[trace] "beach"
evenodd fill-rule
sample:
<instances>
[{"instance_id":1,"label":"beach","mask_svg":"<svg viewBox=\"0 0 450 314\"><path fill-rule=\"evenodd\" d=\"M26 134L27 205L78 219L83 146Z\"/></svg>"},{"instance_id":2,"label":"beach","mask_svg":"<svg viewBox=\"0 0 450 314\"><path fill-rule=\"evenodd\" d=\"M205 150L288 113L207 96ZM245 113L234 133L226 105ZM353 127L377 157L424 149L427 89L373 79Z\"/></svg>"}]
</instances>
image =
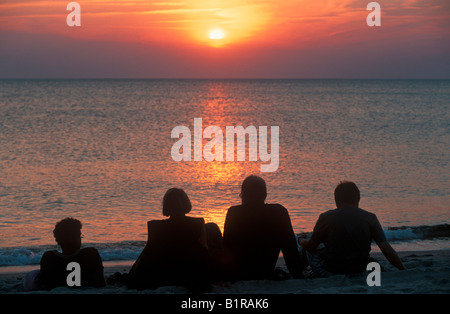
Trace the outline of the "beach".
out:
<instances>
[{"instance_id":1,"label":"beach","mask_svg":"<svg viewBox=\"0 0 450 314\"><path fill-rule=\"evenodd\" d=\"M336 207L332 192L341 180L354 181L361 190L361 208L376 214L388 240L403 258L407 271L396 271L374 247L371 254L382 265L381 286L368 287L365 276L352 278L337 276L325 279L238 282L228 286L212 286L212 295L243 294L296 294L449 293L450 221L448 199L448 128L449 80L181 80L71 80L1 80L0 108L2 145L0 152L2 181L0 185L0 294L182 294L190 292L180 287L167 287L143 291L130 290L120 285L109 285L101 289L59 288L49 291L26 292L21 283L26 272L37 269L44 251L58 249L52 232L56 222L71 216L82 222L83 245L96 247L104 263L106 279L117 272L127 273L148 240L147 221L162 219L162 199L167 190L173 187L183 188L192 202L190 216L216 223L223 233L228 207L240 204L241 183L249 174L260 174L267 183L267 203L283 205L288 211L294 233L311 233L320 214ZM178 139L171 137L172 131L183 126L193 132L200 118L204 129L214 126L225 131L227 126L247 128L279 127L279 166L276 171L260 173L267 161L245 159L238 161L216 160L173 160L172 150Z\"/></svg>"},{"instance_id":2,"label":"beach","mask_svg":"<svg viewBox=\"0 0 450 314\"><path fill-rule=\"evenodd\" d=\"M271 1L86 1L65 3L54 1L0 1L0 302L6 311L81 311L107 313L137 311L151 313L238 311L343 313L370 310L378 314L424 310L441 311L450 293L450 109L450 56L449 25L450 1ZM263 280L230 281L242 278L268 278Z\"/></svg>"},{"instance_id":3,"label":"beach","mask_svg":"<svg viewBox=\"0 0 450 314\"><path fill-rule=\"evenodd\" d=\"M210 294L237 294L241 295L254 294L396 294L450 294L450 250L431 250L429 251L406 251L398 252L407 270L402 271L396 270L384 257L380 252L374 252L370 254L381 266L381 286L368 286L366 280L368 274L354 277L348 277L344 275L337 275L327 278L292 279L278 281L268 280L243 281L225 285L213 285ZM40 267L27 266L19 268L3 267L0 273L0 294L7 294L191 294L186 288L173 286L163 287L153 290L146 290L140 291L129 289L119 284L111 285L101 288L75 288L62 287L53 289L49 291L37 291L29 292L24 289L22 281L26 272ZM105 279L117 272L128 273L133 261L119 263L109 262L104 263L104 269ZM283 258L280 258L277 267L284 268Z\"/></svg>"}]
</instances>

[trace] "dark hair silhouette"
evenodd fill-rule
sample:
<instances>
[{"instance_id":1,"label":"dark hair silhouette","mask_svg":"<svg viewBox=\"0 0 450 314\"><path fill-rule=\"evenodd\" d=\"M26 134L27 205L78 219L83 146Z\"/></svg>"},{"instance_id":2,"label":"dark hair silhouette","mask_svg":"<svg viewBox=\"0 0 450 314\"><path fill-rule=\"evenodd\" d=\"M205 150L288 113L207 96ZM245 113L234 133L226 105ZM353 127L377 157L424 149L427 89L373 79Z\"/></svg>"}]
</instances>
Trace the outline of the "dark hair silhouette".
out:
<instances>
[{"instance_id":1,"label":"dark hair silhouette","mask_svg":"<svg viewBox=\"0 0 450 314\"><path fill-rule=\"evenodd\" d=\"M191 211L192 207L190 200L186 193L182 189L176 188L170 188L165 194L163 198L162 210L162 214L165 216L179 215L181 214L183 215L188 213Z\"/></svg>"},{"instance_id":2,"label":"dark hair silhouette","mask_svg":"<svg viewBox=\"0 0 450 314\"><path fill-rule=\"evenodd\" d=\"M69 217L63 219L56 223L53 232L56 242L60 245L64 244L69 241L72 241L72 239L81 237L82 224L79 220L74 218Z\"/></svg>"},{"instance_id":3,"label":"dark hair silhouette","mask_svg":"<svg viewBox=\"0 0 450 314\"><path fill-rule=\"evenodd\" d=\"M360 191L354 182L346 181L341 181L336 188L334 192L335 201L338 208L339 207L346 205L354 204L358 204L360 200Z\"/></svg>"},{"instance_id":4,"label":"dark hair silhouette","mask_svg":"<svg viewBox=\"0 0 450 314\"><path fill-rule=\"evenodd\" d=\"M218 249L222 248L223 242L222 234L220 229L216 223L207 223L205 224L205 228L207 239L207 245L209 249Z\"/></svg>"},{"instance_id":5,"label":"dark hair silhouette","mask_svg":"<svg viewBox=\"0 0 450 314\"><path fill-rule=\"evenodd\" d=\"M264 203L267 196L267 189L265 181L260 177L254 175L250 175L243 181L241 189L241 196L243 204L250 203Z\"/></svg>"}]
</instances>

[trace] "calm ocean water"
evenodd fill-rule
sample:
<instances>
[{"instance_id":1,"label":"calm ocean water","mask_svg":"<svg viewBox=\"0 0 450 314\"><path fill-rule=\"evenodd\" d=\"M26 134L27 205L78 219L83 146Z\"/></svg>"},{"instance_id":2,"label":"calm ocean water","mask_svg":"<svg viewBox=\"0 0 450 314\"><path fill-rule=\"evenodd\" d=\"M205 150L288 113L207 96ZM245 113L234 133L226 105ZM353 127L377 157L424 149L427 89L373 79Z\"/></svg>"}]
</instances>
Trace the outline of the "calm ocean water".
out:
<instances>
[{"instance_id":1,"label":"calm ocean water","mask_svg":"<svg viewBox=\"0 0 450 314\"><path fill-rule=\"evenodd\" d=\"M239 192L241 181L249 174L260 174L268 184L268 202L279 202L289 209L295 232L311 231L319 214L334 207L333 191L339 180L351 180L357 183L362 193L361 207L377 214L389 237L399 249L426 249L449 248L450 198L449 176L450 118L450 80L0 80L0 266L38 263L43 250L54 244L52 230L56 221L68 216L80 219L83 223L84 242L98 245L107 259L134 259L147 237L146 220L161 219L161 201L165 191L174 185L185 189L194 205L191 215L204 217L207 222L214 221L222 228L228 206L240 203ZM171 138L171 129L183 124L192 130L195 117L203 119L203 126L216 125L225 130L225 126L280 126L280 166L275 173L260 173L261 161L227 162L176 162L171 159L171 147L176 140ZM424 235L431 227L432 235Z\"/></svg>"}]
</instances>

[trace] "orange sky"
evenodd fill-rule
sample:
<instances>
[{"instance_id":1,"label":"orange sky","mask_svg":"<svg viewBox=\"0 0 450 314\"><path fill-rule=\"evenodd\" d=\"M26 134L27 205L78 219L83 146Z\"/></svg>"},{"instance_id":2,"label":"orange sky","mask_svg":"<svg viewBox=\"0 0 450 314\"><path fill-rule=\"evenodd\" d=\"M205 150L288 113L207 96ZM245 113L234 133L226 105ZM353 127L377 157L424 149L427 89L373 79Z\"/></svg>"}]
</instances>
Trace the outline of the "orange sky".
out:
<instances>
[{"instance_id":1,"label":"orange sky","mask_svg":"<svg viewBox=\"0 0 450 314\"><path fill-rule=\"evenodd\" d=\"M443 58L443 52L448 52L449 46L443 42L450 40L450 1L434 0L429 1L403 0L378 1L382 9L382 27L368 27L366 23L368 1L291 0L277 1L263 0L253 1L231 0L160 1L122 0L117 1L95 0L78 1L81 7L81 27L67 27L66 22L66 6L70 1L54 1L6 0L0 4L0 39L7 44L6 55L0 47L0 56L7 57L11 46L27 47L28 36L41 36L46 45L53 40L55 46L61 45L64 38L80 41L78 47L85 45L89 42L108 43L104 48L104 54L130 44L153 49L156 45L162 52L166 46L168 56L178 49L187 49L191 55L201 55L206 58L218 53L224 63L245 62L256 51L264 52L267 61L283 51L286 58L295 58L296 53L313 61L314 54L326 54L334 49L344 58L347 45L349 59L353 59L354 47L366 46L369 51L373 45L384 50L393 49L394 57L411 52L418 55L413 58ZM209 39L209 33L215 29L223 33L223 39ZM396 51L403 46L409 47L408 51ZM24 39L17 39L16 33L23 35ZM199 62L194 58L185 62ZM258 76L248 72L248 77ZM10 38L16 36L16 42ZM139 55L146 54L140 50ZM186 73L179 76L190 76ZM280 73L273 76L284 76ZM259 60L265 59L263 54ZM423 67L429 67L427 62Z\"/></svg>"}]
</instances>

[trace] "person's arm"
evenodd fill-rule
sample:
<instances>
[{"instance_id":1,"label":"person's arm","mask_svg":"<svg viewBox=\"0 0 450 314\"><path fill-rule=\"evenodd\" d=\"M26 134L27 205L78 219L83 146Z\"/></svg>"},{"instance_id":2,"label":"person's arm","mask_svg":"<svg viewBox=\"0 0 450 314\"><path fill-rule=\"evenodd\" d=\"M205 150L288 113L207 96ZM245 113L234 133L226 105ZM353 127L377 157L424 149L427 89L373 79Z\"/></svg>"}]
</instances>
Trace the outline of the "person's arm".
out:
<instances>
[{"instance_id":1,"label":"person's arm","mask_svg":"<svg viewBox=\"0 0 450 314\"><path fill-rule=\"evenodd\" d=\"M202 217L201 229L199 241L203 247L208 248L206 234L206 229L204 221L204 220Z\"/></svg>"},{"instance_id":2,"label":"person's arm","mask_svg":"<svg viewBox=\"0 0 450 314\"><path fill-rule=\"evenodd\" d=\"M97 287L102 287L106 286L106 281L104 275L104 270L102 258L96 248L90 247L92 248L88 248L89 250L90 257L92 270L92 286Z\"/></svg>"},{"instance_id":3,"label":"person's arm","mask_svg":"<svg viewBox=\"0 0 450 314\"><path fill-rule=\"evenodd\" d=\"M104 271L103 262L97 250L96 249L97 255L97 261L98 265L97 269L94 274L93 278L95 287L102 287L106 286L106 281L104 275Z\"/></svg>"},{"instance_id":4,"label":"person's arm","mask_svg":"<svg viewBox=\"0 0 450 314\"><path fill-rule=\"evenodd\" d=\"M403 264L396 252L391 246L387 240L383 230L379 221L375 214L373 214L374 219L371 227L372 236L375 241L383 254L393 266L400 270L406 269Z\"/></svg>"},{"instance_id":5,"label":"person's arm","mask_svg":"<svg viewBox=\"0 0 450 314\"><path fill-rule=\"evenodd\" d=\"M223 260L222 260L224 271L230 278L234 276L237 269L237 260L236 262L237 254L237 249L239 242L239 235L236 226L236 219L235 210L231 206L227 212L227 213L224 225L223 238Z\"/></svg>"},{"instance_id":6,"label":"person's arm","mask_svg":"<svg viewBox=\"0 0 450 314\"><path fill-rule=\"evenodd\" d=\"M314 240L303 238L305 237L299 237L298 240L298 242L302 248L310 252L314 251L320 243L316 243Z\"/></svg>"},{"instance_id":7,"label":"person's arm","mask_svg":"<svg viewBox=\"0 0 450 314\"><path fill-rule=\"evenodd\" d=\"M392 247L387 240L383 242L377 244L383 254L391 264L400 270L404 270L405 268L402 262L397 253Z\"/></svg>"},{"instance_id":8,"label":"person's arm","mask_svg":"<svg viewBox=\"0 0 450 314\"><path fill-rule=\"evenodd\" d=\"M49 290L54 286L51 282L51 271L50 258L51 252L47 251L43 255L40 262L39 284L39 289L45 289Z\"/></svg>"},{"instance_id":9,"label":"person's arm","mask_svg":"<svg viewBox=\"0 0 450 314\"><path fill-rule=\"evenodd\" d=\"M288 212L286 208L282 207L280 218L281 248L286 265L289 271L293 278L301 278L303 268L301 263L301 259L299 254L294 233L291 222Z\"/></svg>"},{"instance_id":10,"label":"person's arm","mask_svg":"<svg viewBox=\"0 0 450 314\"><path fill-rule=\"evenodd\" d=\"M302 248L310 252L312 252L318 247L320 243L322 243L325 237L327 226L325 222L324 216L325 215L321 214L318 219L314 228L311 236L309 240L304 237L300 237L298 238L298 242Z\"/></svg>"},{"instance_id":11,"label":"person's arm","mask_svg":"<svg viewBox=\"0 0 450 314\"><path fill-rule=\"evenodd\" d=\"M236 246L238 239L237 232L235 224L235 217L234 213L235 211L232 207L230 208L229 208L227 212L225 221L224 226L223 238L224 244L227 248L232 249Z\"/></svg>"},{"instance_id":12,"label":"person's arm","mask_svg":"<svg viewBox=\"0 0 450 314\"><path fill-rule=\"evenodd\" d=\"M93 277L94 283L94 287L102 287L106 286L106 281L104 275L103 269L100 270L98 270L94 275L94 279Z\"/></svg>"}]
</instances>

